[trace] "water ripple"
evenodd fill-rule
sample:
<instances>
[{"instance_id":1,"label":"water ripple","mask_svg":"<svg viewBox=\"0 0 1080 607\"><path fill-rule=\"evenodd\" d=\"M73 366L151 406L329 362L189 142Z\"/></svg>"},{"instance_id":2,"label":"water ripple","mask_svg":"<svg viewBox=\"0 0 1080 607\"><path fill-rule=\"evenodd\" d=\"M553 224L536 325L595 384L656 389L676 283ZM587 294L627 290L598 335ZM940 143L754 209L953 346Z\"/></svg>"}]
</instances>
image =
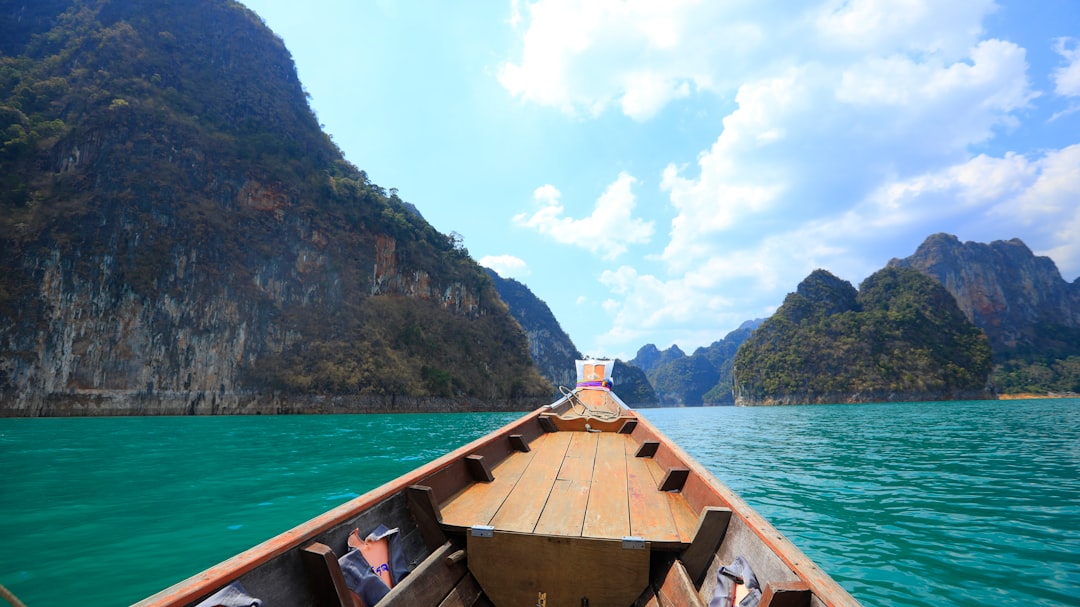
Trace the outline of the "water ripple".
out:
<instances>
[{"instance_id":1,"label":"water ripple","mask_svg":"<svg viewBox=\"0 0 1080 607\"><path fill-rule=\"evenodd\" d=\"M1080 419L1080 399L1046 401L927 403L761 408L721 408L646 410L645 415L737 492L866 605L897 606L987 605L1080 606Z\"/></svg>"}]
</instances>

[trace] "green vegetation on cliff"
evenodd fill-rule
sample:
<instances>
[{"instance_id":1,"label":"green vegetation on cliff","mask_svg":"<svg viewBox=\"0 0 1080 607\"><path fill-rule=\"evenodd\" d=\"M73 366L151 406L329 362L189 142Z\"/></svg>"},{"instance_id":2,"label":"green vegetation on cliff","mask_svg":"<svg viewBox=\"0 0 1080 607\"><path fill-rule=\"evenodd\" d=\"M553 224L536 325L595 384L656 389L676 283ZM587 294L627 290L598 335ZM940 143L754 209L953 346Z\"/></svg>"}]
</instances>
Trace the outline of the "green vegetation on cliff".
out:
<instances>
[{"instance_id":1,"label":"green vegetation on cliff","mask_svg":"<svg viewBox=\"0 0 1080 607\"><path fill-rule=\"evenodd\" d=\"M316 122L287 50L255 14L233 0L37 0L0 4L0 268L0 394L6 402L41 402L44 397L105 391L228 395L273 389L287 393L462 398L498 401L552 391L530 361L526 339L483 271L453 237L439 233L392 190L381 188L348 162Z\"/></svg>"},{"instance_id":2,"label":"green vegetation on cliff","mask_svg":"<svg viewBox=\"0 0 1080 607\"><path fill-rule=\"evenodd\" d=\"M965 319L952 297L939 283L915 271L889 267L868 277L858 290L822 269L814 272L800 284L796 292L788 295L780 309L759 327L739 349L734 364L736 399L749 404L776 403L854 402L897 400L935 400L978 397L983 394L991 368L991 352L984 333Z\"/></svg>"}]
</instances>

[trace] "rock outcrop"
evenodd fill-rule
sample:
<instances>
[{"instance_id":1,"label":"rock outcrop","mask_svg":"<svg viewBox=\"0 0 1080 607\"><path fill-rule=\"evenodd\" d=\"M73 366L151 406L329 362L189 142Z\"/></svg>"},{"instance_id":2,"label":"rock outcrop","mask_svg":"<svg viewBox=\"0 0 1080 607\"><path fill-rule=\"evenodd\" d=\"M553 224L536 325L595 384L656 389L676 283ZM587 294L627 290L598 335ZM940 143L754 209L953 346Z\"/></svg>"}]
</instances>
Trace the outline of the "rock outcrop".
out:
<instances>
[{"instance_id":1,"label":"rock outcrop","mask_svg":"<svg viewBox=\"0 0 1080 607\"><path fill-rule=\"evenodd\" d=\"M915 269L936 279L952 294L966 317L986 332L995 351L1006 352L1037 345L1039 325L1074 329L1080 328L1080 279L1071 283L1065 282L1051 258L1036 255L1019 239L989 243L961 242L953 235L939 233L931 236L908 258L891 260L888 267L906 267Z\"/></svg>"},{"instance_id":2,"label":"rock outcrop","mask_svg":"<svg viewBox=\"0 0 1080 607\"><path fill-rule=\"evenodd\" d=\"M489 268L487 272L501 298L507 305L510 313L524 329L528 339L530 354L540 373L556 387L561 386L573 388L576 383L576 360L581 359L582 355L565 332L545 302L538 298L526 285L512 278L504 278Z\"/></svg>"},{"instance_id":3,"label":"rock outcrop","mask_svg":"<svg viewBox=\"0 0 1080 607\"><path fill-rule=\"evenodd\" d=\"M989 243L961 242L954 235L936 234L930 237L908 258L891 260L888 266L913 268L937 280L952 294L966 317L986 332L994 352L995 366L992 382L996 391L1006 394L1047 394L1068 395L1080 393L1080 279L1066 283L1051 259L1036 255L1019 239Z\"/></svg>"}]
</instances>

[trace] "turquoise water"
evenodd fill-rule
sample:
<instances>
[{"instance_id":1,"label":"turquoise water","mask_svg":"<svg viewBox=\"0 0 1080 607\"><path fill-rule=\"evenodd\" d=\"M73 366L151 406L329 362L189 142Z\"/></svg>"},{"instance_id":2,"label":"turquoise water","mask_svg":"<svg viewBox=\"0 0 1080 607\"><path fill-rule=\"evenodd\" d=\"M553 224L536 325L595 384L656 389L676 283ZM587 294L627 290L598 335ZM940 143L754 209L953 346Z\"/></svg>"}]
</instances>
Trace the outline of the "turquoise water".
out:
<instances>
[{"instance_id":1,"label":"turquoise water","mask_svg":"<svg viewBox=\"0 0 1080 607\"><path fill-rule=\"evenodd\" d=\"M976 605L1080 606L1080 399L1062 400L643 410L645 415L752 505L868 607ZM519 414L154 418L0 419L0 581L31 607L74 604L103 607L130 604L517 418Z\"/></svg>"}]
</instances>

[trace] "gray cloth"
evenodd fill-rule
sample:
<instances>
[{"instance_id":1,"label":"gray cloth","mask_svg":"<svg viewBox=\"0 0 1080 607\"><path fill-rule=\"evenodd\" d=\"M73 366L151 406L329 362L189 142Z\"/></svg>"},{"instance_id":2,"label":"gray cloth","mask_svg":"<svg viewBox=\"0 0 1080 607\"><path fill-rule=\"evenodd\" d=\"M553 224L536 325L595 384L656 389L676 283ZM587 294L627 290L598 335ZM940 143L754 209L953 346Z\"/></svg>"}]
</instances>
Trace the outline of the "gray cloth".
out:
<instances>
[{"instance_id":1,"label":"gray cloth","mask_svg":"<svg viewBox=\"0 0 1080 607\"><path fill-rule=\"evenodd\" d=\"M732 607L733 600L737 583L733 576L741 579L748 589L748 594L738 603L738 607L756 607L761 600L761 590L757 578L744 557L738 555L732 564L720 567L717 573L718 582L708 607Z\"/></svg>"},{"instance_id":2,"label":"gray cloth","mask_svg":"<svg viewBox=\"0 0 1080 607\"><path fill-rule=\"evenodd\" d=\"M351 549L347 554L338 559L347 586L363 600L366 605L373 606L391 590L366 560L359 549ZM410 570L409 564L400 543L399 529L387 529L384 525L380 525L367 536L372 540L387 539L389 566L392 581L396 585Z\"/></svg>"},{"instance_id":3,"label":"gray cloth","mask_svg":"<svg viewBox=\"0 0 1080 607\"><path fill-rule=\"evenodd\" d=\"M262 607L262 601L258 599L251 597L239 582L233 582L198 604L196 607Z\"/></svg>"}]
</instances>

